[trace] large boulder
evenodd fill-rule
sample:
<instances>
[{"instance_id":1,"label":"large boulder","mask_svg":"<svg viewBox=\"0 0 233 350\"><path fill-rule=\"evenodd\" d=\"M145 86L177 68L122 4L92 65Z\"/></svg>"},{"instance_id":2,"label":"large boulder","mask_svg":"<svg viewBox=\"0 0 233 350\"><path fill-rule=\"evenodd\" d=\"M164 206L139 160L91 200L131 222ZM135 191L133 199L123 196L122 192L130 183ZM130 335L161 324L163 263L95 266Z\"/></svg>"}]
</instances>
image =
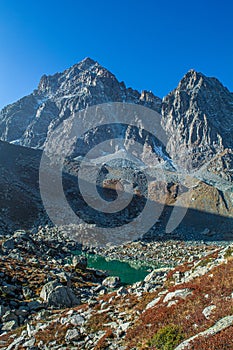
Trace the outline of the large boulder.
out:
<instances>
[{"instance_id":1,"label":"large boulder","mask_svg":"<svg viewBox=\"0 0 233 350\"><path fill-rule=\"evenodd\" d=\"M8 321L4 323L3 324L1 330L2 331L10 331L18 327L18 322L15 320L10 320L12 321Z\"/></svg>"},{"instance_id":2,"label":"large boulder","mask_svg":"<svg viewBox=\"0 0 233 350\"><path fill-rule=\"evenodd\" d=\"M154 270L150 273L144 278L144 282L149 283L154 283L163 280L163 279L167 274L170 270L170 268L159 268Z\"/></svg>"},{"instance_id":3,"label":"large boulder","mask_svg":"<svg viewBox=\"0 0 233 350\"><path fill-rule=\"evenodd\" d=\"M65 339L66 343L70 343L71 341L71 343L77 341L79 341L81 337L81 334L79 330L74 328L75 329L68 329L67 334L66 332Z\"/></svg>"},{"instance_id":4,"label":"large boulder","mask_svg":"<svg viewBox=\"0 0 233 350\"><path fill-rule=\"evenodd\" d=\"M74 293L71 288L67 287L56 281L51 281L44 285L42 289L40 294L40 298L44 300L43 301L47 302L49 306L52 306L58 308L74 307L80 304L80 299L76 297Z\"/></svg>"},{"instance_id":5,"label":"large boulder","mask_svg":"<svg viewBox=\"0 0 233 350\"><path fill-rule=\"evenodd\" d=\"M180 298L184 299L188 296L192 294L193 292L192 290L188 288L184 288L184 289L175 290L174 292L170 292L167 294L166 295L163 301L165 303L170 301L171 300L176 298Z\"/></svg>"},{"instance_id":6,"label":"large boulder","mask_svg":"<svg viewBox=\"0 0 233 350\"><path fill-rule=\"evenodd\" d=\"M119 286L120 282L120 278L117 276L110 276L106 278L105 278L102 283L102 285L107 287L110 288L117 288L115 287Z\"/></svg>"}]
</instances>

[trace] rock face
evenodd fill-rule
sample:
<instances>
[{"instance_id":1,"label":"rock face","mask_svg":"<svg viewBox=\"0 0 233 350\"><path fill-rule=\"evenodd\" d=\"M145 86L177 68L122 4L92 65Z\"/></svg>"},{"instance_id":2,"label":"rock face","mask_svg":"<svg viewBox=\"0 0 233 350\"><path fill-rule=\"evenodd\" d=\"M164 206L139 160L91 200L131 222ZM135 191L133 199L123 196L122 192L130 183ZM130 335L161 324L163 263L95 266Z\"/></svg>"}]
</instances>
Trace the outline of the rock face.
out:
<instances>
[{"instance_id":1,"label":"rock face","mask_svg":"<svg viewBox=\"0 0 233 350\"><path fill-rule=\"evenodd\" d=\"M175 163L185 168L198 168L207 162L212 156L224 151L224 149L233 147L233 94L228 91L216 78L208 78L200 73L190 70L180 82L177 88L171 92L163 99L162 108L162 123L169 137L169 141L167 150ZM188 157L188 164L186 162Z\"/></svg>"}]
</instances>

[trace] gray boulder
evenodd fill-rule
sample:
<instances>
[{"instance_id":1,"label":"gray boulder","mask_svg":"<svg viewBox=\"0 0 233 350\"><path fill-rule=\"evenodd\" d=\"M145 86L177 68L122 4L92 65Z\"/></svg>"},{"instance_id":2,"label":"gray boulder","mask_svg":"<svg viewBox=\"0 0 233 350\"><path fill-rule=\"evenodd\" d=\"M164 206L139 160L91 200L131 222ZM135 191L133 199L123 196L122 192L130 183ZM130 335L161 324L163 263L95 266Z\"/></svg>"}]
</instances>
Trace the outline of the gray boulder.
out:
<instances>
[{"instance_id":1,"label":"gray boulder","mask_svg":"<svg viewBox=\"0 0 233 350\"><path fill-rule=\"evenodd\" d=\"M69 329L66 334L65 339L66 343L69 343L73 341L78 341L80 338L81 337L80 332L78 329Z\"/></svg>"},{"instance_id":2,"label":"gray boulder","mask_svg":"<svg viewBox=\"0 0 233 350\"><path fill-rule=\"evenodd\" d=\"M163 301L165 303L171 301L172 299L179 298L185 299L187 296L192 294L192 290L188 288L184 288L186 289L180 289L173 292L169 292L165 297Z\"/></svg>"},{"instance_id":3,"label":"gray boulder","mask_svg":"<svg viewBox=\"0 0 233 350\"><path fill-rule=\"evenodd\" d=\"M40 298L44 300L43 301L47 302L49 306L52 306L57 308L61 308L72 307L80 304L80 299L76 297L74 293L71 288L67 287L56 281L51 281L44 285L42 289L40 294Z\"/></svg>"},{"instance_id":4,"label":"gray boulder","mask_svg":"<svg viewBox=\"0 0 233 350\"><path fill-rule=\"evenodd\" d=\"M159 268L154 270L150 273L144 278L144 282L149 283L154 283L161 282L166 275L167 275L168 271L170 271L170 268Z\"/></svg>"},{"instance_id":5,"label":"gray boulder","mask_svg":"<svg viewBox=\"0 0 233 350\"><path fill-rule=\"evenodd\" d=\"M211 305L205 308L204 309L202 312L206 319L209 319L211 315L216 308L216 305Z\"/></svg>"},{"instance_id":6,"label":"gray boulder","mask_svg":"<svg viewBox=\"0 0 233 350\"><path fill-rule=\"evenodd\" d=\"M115 287L119 286L120 282L120 278L117 276L110 276L106 278L105 278L102 283L102 285L107 287L110 288L117 288Z\"/></svg>"},{"instance_id":7,"label":"gray boulder","mask_svg":"<svg viewBox=\"0 0 233 350\"><path fill-rule=\"evenodd\" d=\"M1 330L4 331L10 331L18 327L18 322L15 320L10 320L12 321L8 321L4 323L3 324L3 325Z\"/></svg>"}]
</instances>

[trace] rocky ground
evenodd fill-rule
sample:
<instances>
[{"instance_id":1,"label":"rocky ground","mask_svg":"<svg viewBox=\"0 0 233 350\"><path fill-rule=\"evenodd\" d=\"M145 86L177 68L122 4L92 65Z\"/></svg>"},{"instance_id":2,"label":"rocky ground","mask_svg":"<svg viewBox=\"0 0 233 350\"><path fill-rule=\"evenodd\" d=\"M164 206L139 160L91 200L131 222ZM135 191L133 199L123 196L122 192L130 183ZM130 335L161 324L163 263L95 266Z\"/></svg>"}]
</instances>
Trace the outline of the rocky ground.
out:
<instances>
[{"instance_id":1,"label":"rocky ground","mask_svg":"<svg viewBox=\"0 0 233 350\"><path fill-rule=\"evenodd\" d=\"M96 249L87 247L85 251L102 255L106 257L106 259L113 260L118 260L126 262L133 266L149 266L153 268L164 267L173 267L186 262L192 262L199 259L206 254L216 250L216 247L219 246L219 242L207 244L202 241L200 242L189 242L169 240L164 240L153 242L144 242L139 240L135 242L128 242L121 246L103 247Z\"/></svg>"},{"instance_id":2,"label":"rocky ground","mask_svg":"<svg viewBox=\"0 0 233 350\"><path fill-rule=\"evenodd\" d=\"M0 307L0 349L113 349L164 349L165 344L170 349L229 349L233 347L232 331L233 327L233 278L233 245L220 246L201 243L191 244L187 242L166 241L162 242L136 242L126 244L122 247L115 247L99 250L97 252L111 258L129 261L133 264L139 261L143 264L154 265L152 272L146 276L144 280L124 287L117 277L107 276L105 272L88 268L85 257L72 256L71 251L81 249L80 245L73 241L60 230L41 227L36 234L20 231L15 232L13 236L2 237L0 253L0 292L1 296ZM153 261L164 266L159 268Z\"/></svg>"}]
</instances>

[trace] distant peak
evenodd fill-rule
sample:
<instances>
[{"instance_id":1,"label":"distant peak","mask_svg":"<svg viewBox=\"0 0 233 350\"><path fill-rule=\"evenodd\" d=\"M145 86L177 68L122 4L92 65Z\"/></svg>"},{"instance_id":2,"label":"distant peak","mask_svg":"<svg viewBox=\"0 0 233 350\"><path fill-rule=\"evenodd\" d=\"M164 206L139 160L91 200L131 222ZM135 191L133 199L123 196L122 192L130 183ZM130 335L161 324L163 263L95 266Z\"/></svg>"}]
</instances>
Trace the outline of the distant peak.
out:
<instances>
[{"instance_id":1,"label":"distant peak","mask_svg":"<svg viewBox=\"0 0 233 350\"><path fill-rule=\"evenodd\" d=\"M190 69L184 76L181 80L179 84L179 88L186 89L193 88L194 85L197 86L204 88L209 87L207 88L212 88L216 89L217 88L222 89L222 88L226 89L218 79L214 77L208 77L202 73L197 71L193 69Z\"/></svg>"}]
</instances>

